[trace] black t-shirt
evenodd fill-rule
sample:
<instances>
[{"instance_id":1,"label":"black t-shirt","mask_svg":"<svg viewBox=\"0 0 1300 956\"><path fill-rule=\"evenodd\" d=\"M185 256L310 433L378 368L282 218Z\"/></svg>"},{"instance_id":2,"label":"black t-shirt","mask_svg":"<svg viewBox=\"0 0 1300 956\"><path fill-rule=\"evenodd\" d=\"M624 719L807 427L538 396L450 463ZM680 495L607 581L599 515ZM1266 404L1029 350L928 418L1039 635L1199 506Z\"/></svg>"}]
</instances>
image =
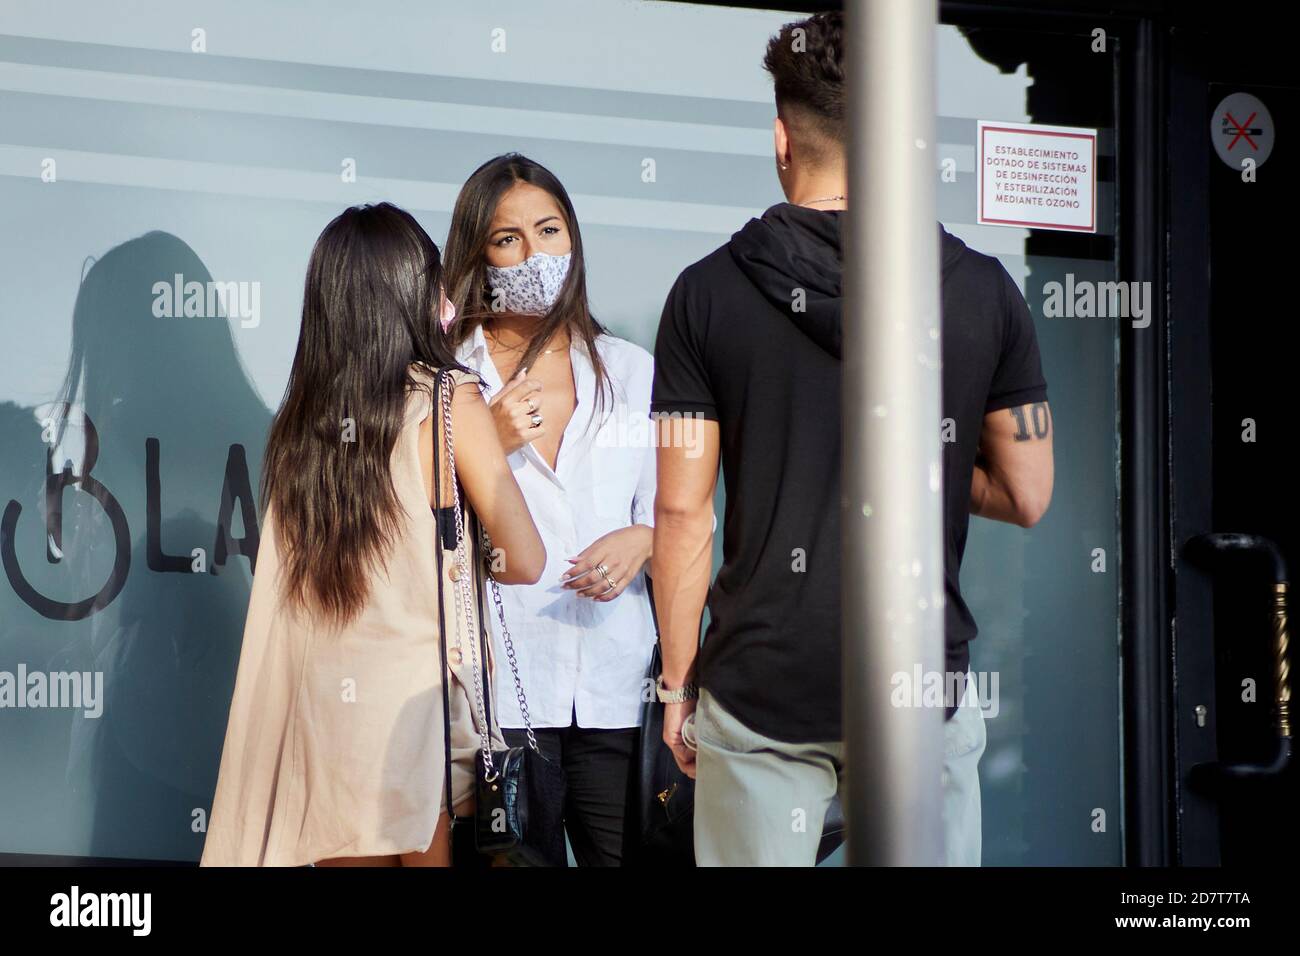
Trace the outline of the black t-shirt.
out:
<instances>
[{"instance_id":1,"label":"black t-shirt","mask_svg":"<svg viewBox=\"0 0 1300 956\"><path fill-rule=\"evenodd\" d=\"M696 681L745 724L765 736L792 742L839 740L841 731L840 568L840 214L781 203L744 227L728 244L684 270L666 300L656 343L652 411L700 415L718 422L726 503L723 525L723 563L707 597L711 620L697 663ZM1036 393L1045 396L1032 324L1014 285L996 260L973 253L945 233L944 326L954 324L954 335L945 335L944 415L955 417L958 442L944 446L948 581L947 668L965 672L974 624L957 588L957 570L965 540L970 481L983 414L1002 401L1033 401Z\"/></svg>"}]
</instances>

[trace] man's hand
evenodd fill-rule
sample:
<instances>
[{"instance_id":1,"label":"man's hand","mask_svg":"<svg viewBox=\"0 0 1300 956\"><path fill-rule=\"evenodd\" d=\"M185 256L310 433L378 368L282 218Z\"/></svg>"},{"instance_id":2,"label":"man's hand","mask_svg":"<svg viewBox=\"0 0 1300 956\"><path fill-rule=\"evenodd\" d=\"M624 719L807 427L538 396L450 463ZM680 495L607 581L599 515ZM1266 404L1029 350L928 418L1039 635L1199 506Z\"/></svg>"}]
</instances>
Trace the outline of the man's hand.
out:
<instances>
[{"instance_id":1,"label":"man's hand","mask_svg":"<svg viewBox=\"0 0 1300 956\"><path fill-rule=\"evenodd\" d=\"M696 752L686 745L681 733L682 727L688 716L695 713L697 700L689 700L675 704L664 704L663 740L670 750L680 770L692 779L696 778Z\"/></svg>"},{"instance_id":2,"label":"man's hand","mask_svg":"<svg viewBox=\"0 0 1300 956\"><path fill-rule=\"evenodd\" d=\"M524 445L543 436L546 432L541 425L533 426L532 419L540 405L541 381L526 378L522 369L488 402L504 451L508 455L516 451Z\"/></svg>"}]
</instances>

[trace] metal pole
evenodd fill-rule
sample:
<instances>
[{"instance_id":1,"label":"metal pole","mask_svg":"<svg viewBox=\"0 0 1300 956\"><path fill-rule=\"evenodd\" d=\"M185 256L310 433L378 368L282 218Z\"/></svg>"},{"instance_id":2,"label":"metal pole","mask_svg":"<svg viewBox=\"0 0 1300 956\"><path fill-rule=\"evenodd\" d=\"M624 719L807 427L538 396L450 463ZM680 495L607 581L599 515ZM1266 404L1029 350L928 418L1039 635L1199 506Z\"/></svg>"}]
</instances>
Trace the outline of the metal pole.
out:
<instances>
[{"instance_id":1,"label":"metal pole","mask_svg":"<svg viewBox=\"0 0 1300 956\"><path fill-rule=\"evenodd\" d=\"M934 74L936 0L851 0L846 4L850 208L844 265L846 300L843 331L843 667L849 864L857 865L937 865L942 863L941 791L943 706L918 706L926 680L943 680L944 586L940 429L941 423Z\"/></svg>"}]
</instances>

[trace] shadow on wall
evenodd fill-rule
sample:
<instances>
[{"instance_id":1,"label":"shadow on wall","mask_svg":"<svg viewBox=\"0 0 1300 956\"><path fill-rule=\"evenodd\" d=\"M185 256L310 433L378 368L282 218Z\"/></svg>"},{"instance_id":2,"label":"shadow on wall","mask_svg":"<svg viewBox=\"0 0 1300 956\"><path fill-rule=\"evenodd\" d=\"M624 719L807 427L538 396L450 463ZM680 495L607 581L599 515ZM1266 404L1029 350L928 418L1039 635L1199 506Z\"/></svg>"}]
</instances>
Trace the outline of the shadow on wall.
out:
<instances>
[{"instance_id":1,"label":"shadow on wall","mask_svg":"<svg viewBox=\"0 0 1300 956\"><path fill-rule=\"evenodd\" d=\"M6 580L0 587L0 671L58 672L102 673L102 713L88 717L86 707L27 707L0 713L8 732L0 736L0 764L28 768L0 784L0 851L197 860L221 752L258 540L256 485L271 414L253 388L238 358L224 304L168 318L159 298L194 281L207 291L212 277L193 249L172 234L153 232L113 248L86 271L76 300L68 368L56 401L34 408L0 405L0 443L8 450L0 467L0 504L5 504L0 540Z\"/></svg>"}]
</instances>

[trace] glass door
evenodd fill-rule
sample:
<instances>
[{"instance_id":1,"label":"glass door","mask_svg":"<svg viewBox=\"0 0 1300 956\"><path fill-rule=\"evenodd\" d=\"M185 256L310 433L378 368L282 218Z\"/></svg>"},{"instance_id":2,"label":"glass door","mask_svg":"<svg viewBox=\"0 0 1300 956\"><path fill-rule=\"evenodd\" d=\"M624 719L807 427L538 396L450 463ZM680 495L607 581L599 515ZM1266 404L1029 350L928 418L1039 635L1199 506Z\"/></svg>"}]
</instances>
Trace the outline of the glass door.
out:
<instances>
[{"instance_id":1,"label":"glass door","mask_svg":"<svg viewBox=\"0 0 1300 956\"><path fill-rule=\"evenodd\" d=\"M985 865L1116 865L1124 859L1120 666L1120 587L1118 347L1121 323L1143 321L1140 315L1114 316L1109 298L1119 275L1115 128L1117 56L1113 38L1101 53L1090 33L942 25L938 35L939 214L947 229L975 249L998 258L1021 288L1035 321L1055 429L1055 487L1050 509L1039 524L1028 530L972 517L961 585L980 629L970 651L986 710L988 745L981 764ZM980 223L979 123L1096 130L1095 232ZM1052 218L1041 211L1024 217L1027 222Z\"/></svg>"}]
</instances>

